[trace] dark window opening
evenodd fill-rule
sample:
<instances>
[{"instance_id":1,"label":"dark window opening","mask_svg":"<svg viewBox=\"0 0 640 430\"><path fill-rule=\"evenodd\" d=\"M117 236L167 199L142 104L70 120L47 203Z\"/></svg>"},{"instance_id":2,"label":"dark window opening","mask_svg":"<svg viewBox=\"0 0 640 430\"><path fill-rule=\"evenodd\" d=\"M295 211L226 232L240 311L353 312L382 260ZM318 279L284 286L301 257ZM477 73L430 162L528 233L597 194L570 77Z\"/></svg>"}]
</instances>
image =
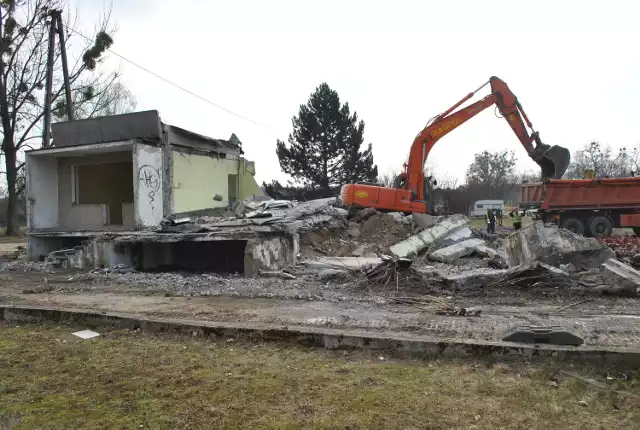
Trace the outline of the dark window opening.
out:
<instances>
[{"instance_id":1,"label":"dark window opening","mask_svg":"<svg viewBox=\"0 0 640 430\"><path fill-rule=\"evenodd\" d=\"M176 271L230 273L244 273L244 263L247 240L221 240L219 241L181 242L168 243L164 242L154 242L142 243L138 250L137 265L139 270L150 271Z\"/></svg>"}]
</instances>

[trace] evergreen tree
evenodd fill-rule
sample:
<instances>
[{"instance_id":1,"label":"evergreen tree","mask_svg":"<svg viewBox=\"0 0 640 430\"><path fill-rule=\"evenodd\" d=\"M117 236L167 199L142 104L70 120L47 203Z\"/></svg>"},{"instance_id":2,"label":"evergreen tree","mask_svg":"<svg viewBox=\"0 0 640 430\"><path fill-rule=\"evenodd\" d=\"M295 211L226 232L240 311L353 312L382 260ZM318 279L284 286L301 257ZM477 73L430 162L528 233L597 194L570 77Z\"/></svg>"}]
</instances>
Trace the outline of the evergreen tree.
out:
<instances>
[{"instance_id":1,"label":"evergreen tree","mask_svg":"<svg viewBox=\"0 0 640 430\"><path fill-rule=\"evenodd\" d=\"M318 187L328 191L332 188L349 182L364 181L374 182L377 177L377 167L374 163L371 144L363 151L359 150L363 142L364 124L362 120L358 121L357 112L351 115L348 103L341 104L338 94L323 82L311 95L306 105L301 105L297 117L292 118L293 130L288 139L288 146L282 141L278 140L276 149L281 168L286 173L305 186Z\"/></svg>"}]
</instances>

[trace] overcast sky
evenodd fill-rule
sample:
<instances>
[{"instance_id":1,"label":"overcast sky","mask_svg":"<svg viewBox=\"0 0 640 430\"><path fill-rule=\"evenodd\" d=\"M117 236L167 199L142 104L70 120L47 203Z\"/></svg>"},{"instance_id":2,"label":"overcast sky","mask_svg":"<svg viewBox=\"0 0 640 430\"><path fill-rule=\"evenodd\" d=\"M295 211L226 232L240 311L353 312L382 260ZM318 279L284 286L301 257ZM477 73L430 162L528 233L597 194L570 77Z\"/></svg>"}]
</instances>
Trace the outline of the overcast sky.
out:
<instances>
[{"instance_id":1,"label":"overcast sky","mask_svg":"<svg viewBox=\"0 0 640 430\"><path fill-rule=\"evenodd\" d=\"M365 143L373 143L374 159L382 173L401 169L413 139L429 120L494 75L503 79L515 93L545 143L566 146L572 151L595 139L615 149L639 145L638 120L640 116L640 57L638 49L640 5L633 1L450 1L324 1L112 0L112 19L118 28L113 50L203 97L266 126L262 127L227 113L197 99L112 56L105 67L121 67L124 82L136 96L139 110L158 109L163 121L217 138L228 138L233 131L242 140L247 158L257 161L257 180L283 179L275 152L276 139L286 139L291 129L291 118L319 84L326 81L365 120ZM519 170L536 169L506 123L490 108L439 141L427 161L439 173L462 177L475 152L513 149L517 156ZM100 0L75 0L82 20L81 29L88 36L108 3Z\"/></svg>"}]
</instances>

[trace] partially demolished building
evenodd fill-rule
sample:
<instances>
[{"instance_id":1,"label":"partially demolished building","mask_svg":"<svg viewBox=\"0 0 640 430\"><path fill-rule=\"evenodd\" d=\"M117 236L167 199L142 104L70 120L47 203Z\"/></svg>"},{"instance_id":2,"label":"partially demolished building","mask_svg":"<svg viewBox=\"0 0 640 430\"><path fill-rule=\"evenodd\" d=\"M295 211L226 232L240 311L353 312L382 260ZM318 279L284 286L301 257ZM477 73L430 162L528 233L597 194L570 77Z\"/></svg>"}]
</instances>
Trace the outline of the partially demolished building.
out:
<instances>
[{"instance_id":1,"label":"partially demolished building","mask_svg":"<svg viewBox=\"0 0 640 430\"><path fill-rule=\"evenodd\" d=\"M112 266L118 264L131 264L131 258L142 258L147 266L173 263L174 255L197 256L197 252L185 252L177 243L173 246L154 246L153 229L159 227L164 219L186 214L204 214L226 209L231 202L263 194L254 179L255 165L244 158L240 140L233 134L228 140L214 139L162 122L157 110L59 123L52 125L54 146L26 152L28 250L30 259L39 259L54 251L63 250L77 259L80 266ZM130 237L130 246L116 245L123 237ZM230 247L219 255L228 255Z\"/></svg>"}]
</instances>

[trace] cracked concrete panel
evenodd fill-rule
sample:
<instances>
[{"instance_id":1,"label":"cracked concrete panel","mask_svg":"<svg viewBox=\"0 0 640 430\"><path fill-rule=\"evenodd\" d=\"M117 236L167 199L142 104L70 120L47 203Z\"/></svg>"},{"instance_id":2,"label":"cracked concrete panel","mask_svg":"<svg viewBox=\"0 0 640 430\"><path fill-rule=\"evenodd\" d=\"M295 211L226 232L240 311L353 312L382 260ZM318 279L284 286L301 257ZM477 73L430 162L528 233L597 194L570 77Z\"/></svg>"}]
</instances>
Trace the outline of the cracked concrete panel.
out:
<instances>
[{"instance_id":1,"label":"cracked concrete panel","mask_svg":"<svg viewBox=\"0 0 640 430\"><path fill-rule=\"evenodd\" d=\"M541 221L537 221L527 226L505 238L504 243L508 265L512 267L537 261L541 261L556 266L560 264L573 264L577 269L590 268L597 268L610 258L615 258L615 252L596 239L579 236L565 229L560 229L555 225L546 225Z\"/></svg>"},{"instance_id":2,"label":"cracked concrete panel","mask_svg":"<svg viewBox=\"0 0 640 430\"><path fill-rule=\"evenodd\" d=\"M393 254L400 258L411 257L415 255L422 250L441 240L455 231L466 226L469 222L469 219L463 215L458 214L445 219L436 225L422 232L392 246L390 250Z\"/></svg>"}]
</instances>

